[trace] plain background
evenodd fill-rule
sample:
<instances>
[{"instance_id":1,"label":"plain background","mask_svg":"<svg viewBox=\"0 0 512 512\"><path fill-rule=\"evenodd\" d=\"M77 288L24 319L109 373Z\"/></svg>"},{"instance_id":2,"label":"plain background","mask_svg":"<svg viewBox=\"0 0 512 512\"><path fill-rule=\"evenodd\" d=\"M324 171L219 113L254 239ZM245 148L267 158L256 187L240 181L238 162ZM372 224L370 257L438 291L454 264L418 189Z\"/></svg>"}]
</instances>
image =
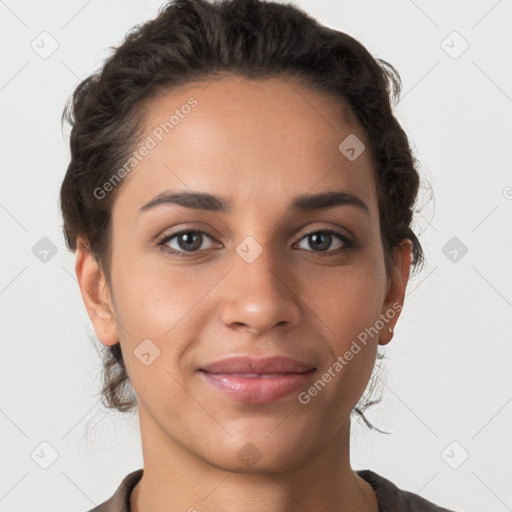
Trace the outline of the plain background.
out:
<instances>
[{"instance_id":1,"label":"plain background","mask_svg":"<svg viewBox=\"0 0 512 512\"><path fill-rule=\"evenodd\" d=\"M352 440L352 468L374 470L400 486L448 508L471 512L512 510L512 390L510 372L512 360L512 245L511 241L512 199L512 68L511 1L394 1L300 0L296 4L329 26L346 32L361 41L374 56L384 58L398 69L403 81L402 98L394 111L411 139L424 181L415 226L428 259L423 272L410 280L405 306L393 340L386 348L385 377L382 382L383 401L367 414L372 422L392 435L373 433L354 421ZM79 82L97 69L130 28L155 16L163 2L127 0L0 1L1 59L0 63L1 155L0 220L2 239L0 289L2 352L0 359L0 511L85 511L109 498L127 473L143 466L137 418L106 411L99 406L100 362L87 333L93 333L74 274L74 256L64 247L57 195L69 161L68 129L61 131L60 118L65 102ZM43 263L33 248L45 236L55 245L56 253ZM59 47L45 59L32 46L44 47L48 52L54 39Z\"/></svg>"}]
</instances>

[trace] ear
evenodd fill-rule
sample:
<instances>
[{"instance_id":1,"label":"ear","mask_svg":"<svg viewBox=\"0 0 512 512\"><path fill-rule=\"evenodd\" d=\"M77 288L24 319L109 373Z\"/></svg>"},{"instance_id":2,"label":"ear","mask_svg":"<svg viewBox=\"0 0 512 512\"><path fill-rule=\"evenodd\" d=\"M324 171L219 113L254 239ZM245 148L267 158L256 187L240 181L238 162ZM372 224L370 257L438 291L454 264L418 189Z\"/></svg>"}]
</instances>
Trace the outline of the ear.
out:
<instances>
[{"instance_id":1,"label":"ear","mask_svg":"<svg viewBox=\"0 0 512 512\"><path fill-rule=\"evenodd\" d=\"M93 325L97 337L105 346L113 345L119 341L113 306L111 298L111 294L103 272L96 260L81 238L77 242L75 270L79 284L82 297L89 316Z\"/></svg>"},{"instance_id":2,"label":"ear","mask_svg":"<svg viewBox=\"0 0 512 512\"><path fill-rule=\"evenodd\" d=\"M388 289L381 313L381 317L385 323L385 325L381 332L379 340L379 345L385 345L390 342L393 336L393 332L403 307L406 288L409 277L412 254L412 244L410 240L405 239L394 249L393 256L395 267L392 275L388 280Z\"/></svg>"}]
</instances>

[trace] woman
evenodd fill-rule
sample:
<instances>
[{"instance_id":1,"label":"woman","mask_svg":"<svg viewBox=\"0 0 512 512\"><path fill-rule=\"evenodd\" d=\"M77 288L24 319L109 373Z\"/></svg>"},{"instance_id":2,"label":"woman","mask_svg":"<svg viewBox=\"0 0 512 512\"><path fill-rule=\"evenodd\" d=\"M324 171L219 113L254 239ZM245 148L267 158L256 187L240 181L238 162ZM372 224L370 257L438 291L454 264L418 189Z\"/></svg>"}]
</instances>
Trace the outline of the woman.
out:
<instances>
[{"instance_id":1,"label":"woman","mask_svg":"<svg viewBox=\"0 0 512 512\"><path fill-rule=\"evenodd\" d=\"M144 467L127 475L112 497L93 511L170 512L188 510L341 511L447 511L369 470L352 471L349 450L351 414L364 416L365 396L380 345L389 344L402 307L411 266L417 269L424 256L410 224L420 180L406 135L392 114L389 95L399 96L399 75L387 62L374 60L364 47L346 34L324 27L294 6L254 0L237 0L213 5L203 0L179 0L165 6L156 18L131 31L98 73L81 82L64 114L72 125L70 164L60 192L66 243L76 254L76 271L84 302L97 336L105 348L103 397L106 405L123 412L138 407Z\"/></svg>"}]
</instances>

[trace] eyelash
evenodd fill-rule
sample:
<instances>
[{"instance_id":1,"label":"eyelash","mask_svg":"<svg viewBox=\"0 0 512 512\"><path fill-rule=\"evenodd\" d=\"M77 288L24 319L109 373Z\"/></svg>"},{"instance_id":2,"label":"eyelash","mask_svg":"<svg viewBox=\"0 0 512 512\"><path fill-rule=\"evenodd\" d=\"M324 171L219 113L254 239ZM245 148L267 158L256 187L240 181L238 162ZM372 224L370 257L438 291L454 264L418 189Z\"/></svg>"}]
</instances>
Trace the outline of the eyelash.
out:
<instances>
[{"instance_id":1,"label":"eyelash","mask_svg":"<svg viewBox=\"0 0 512 512\"><path fill-rule=\"evenodd\" d=\"M164 251L172 255L175 255L179 257L192 257L201 252L201 250L193 251L178 251L169 248L166 244L171 240L180 235L187 233L198 233L206 236L214 240L212 236L207 232L200 229L185 229L169 235L166 235L157 241L157 245ZM308 251L323 257L337 256L349 251L355 246L355 243L347 237L333 230L326 229L322 229L306 233L299 241L299 242L311 235L322 233L323 234L331 234L338 238L343 244L341 248L334 250L322 252Z\"/></svg>"}]
</instances>

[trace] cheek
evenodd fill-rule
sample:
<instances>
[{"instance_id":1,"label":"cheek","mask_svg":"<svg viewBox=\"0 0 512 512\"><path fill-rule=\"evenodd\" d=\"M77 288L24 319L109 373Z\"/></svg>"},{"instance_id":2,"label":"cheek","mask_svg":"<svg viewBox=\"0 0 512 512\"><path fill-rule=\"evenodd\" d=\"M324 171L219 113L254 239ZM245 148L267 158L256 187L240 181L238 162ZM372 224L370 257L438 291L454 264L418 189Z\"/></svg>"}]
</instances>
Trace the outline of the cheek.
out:
<instances>
[{"instance_id":1,"label":"cheek","mask_svg":"<svg viewBox=\"0 0 512 512\"><path fill-rule=\"evenodd\" d=\"M303 285L306 305L322 322L328 335L337 351L343 350L347 343L367 328L375 324L380 315L385 292L386 283L383 262L370 254L351 264L322 270L322 274L316 273L310 273Z\"/></svg>"},{"instance_id":2,"label":"cheek","mask_svg":"<svg viewBox=\"0 0 512 512\"><path fill-rule=\"evenodd\" d=\"M205 296L219 278L211 272L204 276L180 266L171 267L164 261L155 263L155 259L125 252L121 257L113 258L112 282L116 300L116 317L120 325L119 332L122 339L124 360L134 390L142 397L152 395L157 401L159 394L164 393L167 397L181 388L171 377L182 383L181 370L179 365L184 353L191 348L192 340L200 340L201 334L203 309ZM142 355L148 351L152 362L146 366Z\"/></svg>"},{"instance_id":3,"label":"cheek","mask_svg":"<svg viewBox=\"0 0 512 512\"><path fill-rule=\"evenodd\" d=\"M375 255L369 254L367 258L362 258L356 263L329 270L328 278L319 279L318 274L308 279L307 305L315 314L320 321L328 344L328 356L321 374L328 373L324 379L334 383L333 393L357 401L368 383L375 361L380 331L376 327L381 311L386 284L383 262L378 259L378 250ZM322 289L317 288L322 283Z\"/></svg>"},{"instance_id":4,"label":"cheek","mask_svg":"<svg viewBox=\"0 0 512 512\"><path fill-rule=\"evenodd\" d=\"M159 340L185 316L204 293L204 289L207 284L203 280L195 278L191 279L190 273L183 267L176 266L172 268L167 263L164 256L156 258L154 254L150 255L141 254L134 251L119 252L118 256L113 256L113 265L112 278L116 299L116 313L120 321L126 321L126 328L132 336L155 337Z\"/></svg>"},{"instance_id":5,"label":"cheek","mask_svg":"<svg viewBox=\"0 0 512 512\"><path fill-rule=\"evenodd\" d=\"M163 420L176 410L187 409L187 394L183 392L183 381L182 370L179 366L184 353L190 348L190 339L199 339L199 323L194 320L194 307L207 290L203 291L203 283L199 280L185 279L179 268L172 272L145 265L127 265L117 270L117 292L119 296L116 309L118 320L123 327L119 331L122 337L124 360L131 384L144 407L152 410L153 415Z\"/></svg>"}]
</instances>

